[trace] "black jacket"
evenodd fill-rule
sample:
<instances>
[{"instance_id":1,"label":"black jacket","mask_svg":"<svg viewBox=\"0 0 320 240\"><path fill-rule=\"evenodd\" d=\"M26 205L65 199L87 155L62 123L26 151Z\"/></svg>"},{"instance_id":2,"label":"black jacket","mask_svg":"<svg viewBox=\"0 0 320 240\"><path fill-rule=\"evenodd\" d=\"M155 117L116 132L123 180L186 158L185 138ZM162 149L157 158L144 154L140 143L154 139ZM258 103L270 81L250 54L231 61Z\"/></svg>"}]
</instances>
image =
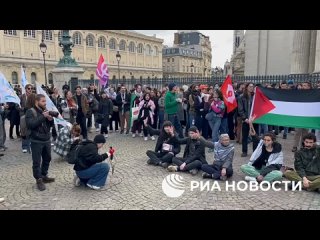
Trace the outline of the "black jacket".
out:
<instances>
[{"instance_id":1,"label":"black jacket","mask_svg":"<svg viewBox=\"0 0 320 240\"><path fill-rule=\"evenodd\" d=\"M251 99L246 98L243 94L239 99L238 104L238 115L243 119L241 120L249 119L250 111L251 110L250 103L251 105L253 104L249 102L253 100L253 96Z\"/></svg>"},{"instance_id":2,"label":"black jacket","mask_svg":"<svg viewBox=\"0 0 320 240\"><path fill-rule=\"evenodd\" d=\"M124 112L130 111L130 104L131 98L130 94L126 93L125 94L125 98L126 104L123 105L122 103L121 92L119 92L116 97L116 102L120 113L122 110L124 105Z\"/></svg>"},{"instance_id":3,"label":"black jacket","mask_svg":"<svg viewBox=\"0 0 320 240\"><path fill-rule=\"evenodd\" d=\"M31 108L27 110L25 119L27 128L31 131L30 134L30 140L34 142L50 142L51 135L50 130L51 126L53 126L53 121L54 120L50 121L42 115L43 111L35 106L36 114L36 118Z\"/></svg>"},{"instance_id":4,"label":"black jacket","mask_svg":"<svg viewBox=\"0 0 320 240\"><path fill-rule=\"evenodd\" d=\"M202 163L203 164L207 164L205 153L205 144L199 140L193 140L189 137L181 139L179 139L178 140L178 142L181 144L186 144L185 150L183 156L184 160L185 158L185 163L188 164L196 160L200 160ZM192 150L193 149L195 150L191 152L190 149L190 145Z\"/></svg>"},{"instance_id":5,"label":"black jacket","mask_svg":"<svg viewBox=\"0 0 320 240\"><path fill-rule=\"evenodd\" d=\"M97 163L99 163L108 158L108 155L105 153L101 155L98 154L98 148L96 144L92 141L91 140L87 140L82 142L82 146L83 145L79 151L78 160L74 166L74 171L79 171L84 170L89 168L93 165Z\"/></svg>"},{"instance_id":6,"label":"black jacket","mask_svg":"<svg viewBox=\"0 0 320 240\"><path fill-rule=\"evenodd\" d=\"M172 152L176 155L180 153L181 149L180 145L176 136L178 135L176 135L173 137L165 132L163 127L162 130L162 131L151 128L153 127L147 126L146 128L150 135L157 135L159 136L156 144L155 151L156 152L162 152L162 146L164 142L173 146L173 148Z\"/></svg>"}]
</instances>

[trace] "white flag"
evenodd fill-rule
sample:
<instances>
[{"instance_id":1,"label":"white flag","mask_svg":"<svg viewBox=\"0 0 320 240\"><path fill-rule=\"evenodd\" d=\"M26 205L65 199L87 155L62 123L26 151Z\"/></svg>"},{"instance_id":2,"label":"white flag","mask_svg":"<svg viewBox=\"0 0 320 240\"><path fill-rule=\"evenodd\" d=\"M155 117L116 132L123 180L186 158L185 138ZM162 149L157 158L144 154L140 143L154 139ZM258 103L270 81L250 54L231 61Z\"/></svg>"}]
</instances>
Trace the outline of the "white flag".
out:
<instances>
[{"instance_id":1,"label":"white flag","mask_svg":"<svg viewBox=\"0 0 320 240\"><path fill-rule=\"evenodd\" d=\"M4 103L11 102L19 104L20 107L20 99L17 95L13 88L12 87L6 79L4 75L0 72L0 103Z\"/></svg>"},{"instance_id":2,"label":"white flag","mask_svg":"<svg viewBox=\"0 0 320 240\"><path fill-rule=\"evenodd\" d=\"M22 94L26 93L25 92L25 87L28 83L26 78L25 71L24 72L22 65L21 68L21 82Z\"/></svg>"}]
</instances>

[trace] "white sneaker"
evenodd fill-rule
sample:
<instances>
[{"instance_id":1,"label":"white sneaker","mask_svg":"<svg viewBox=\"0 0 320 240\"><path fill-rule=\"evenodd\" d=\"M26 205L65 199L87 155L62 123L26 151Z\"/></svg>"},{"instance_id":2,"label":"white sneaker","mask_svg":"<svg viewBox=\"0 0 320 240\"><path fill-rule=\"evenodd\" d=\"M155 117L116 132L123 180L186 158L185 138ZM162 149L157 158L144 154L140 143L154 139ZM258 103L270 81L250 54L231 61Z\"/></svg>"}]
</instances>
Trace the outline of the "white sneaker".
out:
<instances>
[{"instance_id":1,"label":"white sneaker","mask_svg":"<svg viewBox=\"0 0 320 240\"><path fill-rule=\"evenodd\" d=\"M136 134L132 134L132 138L135 138L136 136Z\"/></svg>"},{"instance_id":2,"label":"white sneaker","mask_svg":"<svg viewBox=\"0 0 320 240\"><path fill-rule=\"evenodd\" d=\"M100 130L99 128L96 128L96 131L97 133L101 131Z\"/></svg>"},{"instance_id":3,"label":"white sneaker","mask_svg":"<svg viewBox=\"0 0 320 240\"><path fill-rule=\"evenodd\" d=\"M108 138L108 134L104 134L104 137L107 138Z\"/></svg>"},{"instance_id":4,"label":"white sneaker","mask_svg":"<svg viewBox=\"0 0 320 240\"><path fill-rule=\"evenodd\" d=\"M151 138L152 141L155 141L155 137L153 135Z\"/></svg>"},{"instance_id":5,"label":"white sneaker","mask_svg":"<svg viewBox=\"0 0 320 240\"><path fill-rule=\"evenodd\" d=\"M248 181L257 181L255 177L245 176L245 180Z\"/></svg>"},{"instance_id":6,"label":"white sneaker","mask_svg":"<svg viewBox=\"0 0 320 240\"><path fill-rule=\"evenodd\" d=\"M23 149L22 151L23 153L27 153L27 149Z\"/></svg>"},{"instance_id":7,"label":"white sneaker","mask_svg":"<svg viewBox=\"0 0 320 240\"><path fill-rule=\"evenodd\" d=\"M51 146L54 146L54 143L51 143Z\"/></svg>"},{"instance_id":8,"label":"white sneaker","mask_svg":"<svg viewBox=\"0 0 320 240\"><path fill-rule=\"evenodd\" d=\"M139 136L142 137L144 136L143 133L140 133Z\"/></svg>"},{"instance_id":9,"label":"white sneaker","mask_svg":"<svg viewBox=\"0 0 320 240\"><path fill-rule=\"evenodd\" d=\"M144 141L147 141L148 139L148 137L144 137Z\"/></svg>"},{"instance_id":10,"label":"white sneaker","mask_svg":"<svg viewBox=\"0 0 320 240\"><path fill-rule=\"evenodd\" d=\"M75 187L79 187L81 184L81 182L78 176L75 176L73 180L73 182Z\"/></svg>"},{"instance_id":11,"label":"white sneaker","mask_svg":"<svg viewBox=\"0 0 320 240\"><path fill-rule=\"evenodd\" d=\"M170 172L177 172L178 168L179 167L171 165L166 169Z\"/></svg>"},{"instance_id":12,"label":"white sneaker","mask_svg":"<svg viewBox=\"0 0 320 240\"><path fill-rule=\"evenodd\" d=\"M6 200L4 198L0 198L0 203L4 202Z\"/></svg>"},{"instance_id":13,"label":"white sneaker","mask_svg":"<svg viewBox=\"0 0 320 240\"><path fill-rule=\"evenodd\" d=\"M88 131L90 133L92 133L92 128L89 128Z\"/></svg>"},{"instance_id":14,"label":"white sneaker","mask_svg":"<svg viewBox=\"0 0 320 240\"><path fill-rule=\"evenodd\" d=\"M87 186L92 189L96 190L100 190L102 188L97 186L91 185L87 183Z\"/></svg>"}]
</instances>

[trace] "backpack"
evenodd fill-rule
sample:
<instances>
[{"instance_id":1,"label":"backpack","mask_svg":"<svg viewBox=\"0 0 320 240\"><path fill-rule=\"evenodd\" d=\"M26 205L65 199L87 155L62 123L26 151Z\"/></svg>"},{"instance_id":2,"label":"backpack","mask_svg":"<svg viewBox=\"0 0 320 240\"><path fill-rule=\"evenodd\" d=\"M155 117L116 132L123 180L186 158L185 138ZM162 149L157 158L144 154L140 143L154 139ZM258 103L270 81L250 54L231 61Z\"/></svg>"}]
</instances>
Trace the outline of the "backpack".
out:
<instances>
[{"instance_id":1,"label":"backpack","mask_svg":"<svg viewBox=\"0 0 320 240\"><path fill-rule=\"evenodd\" d=\"M29 137L31 134L31 130L27 127L25 117L25 113L22 117L21 115L20 122L21 136ZM31 108L31 110L35 118L37 117L37 113L35 109L33 108Z\"/></svg>"},{"instance_id":2,"label":"backpack","mask_svg":"<svg viewBox=\"0 0 320 240\"><path fill-rule=\"evenodd\" d=\"M80 143L79 143L75 145L72 145L70 150L66 157L66 159L69 164L76 164L78 160L79 153L81 149L84 146Z\"/></svg>"}]
</instances>

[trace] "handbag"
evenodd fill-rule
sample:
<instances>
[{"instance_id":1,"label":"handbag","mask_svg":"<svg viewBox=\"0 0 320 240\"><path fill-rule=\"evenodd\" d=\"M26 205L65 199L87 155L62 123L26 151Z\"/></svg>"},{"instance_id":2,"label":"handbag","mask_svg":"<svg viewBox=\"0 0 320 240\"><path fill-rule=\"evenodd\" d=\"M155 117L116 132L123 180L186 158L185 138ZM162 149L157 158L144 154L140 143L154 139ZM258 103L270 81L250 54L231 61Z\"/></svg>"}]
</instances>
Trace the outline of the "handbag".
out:
<instances>
[{"instance_id":1,"label":"handbag","mask_svg":"<svg viewBox=\"0 0 320 240\"><path fill-rule=\"evenodd\" d=\"M138 119L139 113L139 107L136 106L136 103L133 108L132 106L132 114L131 118L132 116L132 121L134 121Z\"/></svg>"}]
</instances>

